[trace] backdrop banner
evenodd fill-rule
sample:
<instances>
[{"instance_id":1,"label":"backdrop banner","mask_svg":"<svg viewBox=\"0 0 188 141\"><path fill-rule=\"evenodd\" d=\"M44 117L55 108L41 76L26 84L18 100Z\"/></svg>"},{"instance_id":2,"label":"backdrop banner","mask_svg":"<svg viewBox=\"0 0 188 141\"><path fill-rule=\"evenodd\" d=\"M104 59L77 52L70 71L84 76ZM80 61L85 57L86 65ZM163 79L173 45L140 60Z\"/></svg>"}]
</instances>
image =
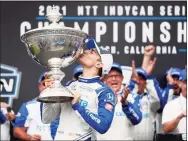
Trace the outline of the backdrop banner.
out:
<instances>
[{"instance_id":1,"label":"backdrop banner","mask_svg":"<svg viewBox=\"0 0 188 141\"><path fill-rule=\"evenodd\" d=\"M49 1L43 2L44 1L36 2L38 1L27 2L1 1L1 17L0 15L1 27L0 33L1 39L1 68L2 74L0 80L5 84L0 86L1 94L2 99L12 105L13 109L17 112L22 103L39 96L38 83L38 79L41 73L49 70L35 63L28 54L25 45L20 41L20 36L32 29L48 25L49 23L45 16L50 7L55 5L63 15L63 19L59 22L63 25L80 29L88 33L92 38L96 39L97 44L102 47L110 50L114 57L114 61L119 63L127 68L131 67L131 60L135 60L137 67L140 67L142 62L144 47L151 44L156 47L156 51L157 63L153 74L159 81L163 75L164 76L165 71L171 67L185 68L187 53L187 6L186 1L161 2L163 1L147 2L142 1L134 2L125 2L121 1L117 2L99 2L59 1L53 2ZM78 62L76 62L63 70L67 76L63 80L64 83L71 79L73 71Z\"/></svg>"}]
</instances>

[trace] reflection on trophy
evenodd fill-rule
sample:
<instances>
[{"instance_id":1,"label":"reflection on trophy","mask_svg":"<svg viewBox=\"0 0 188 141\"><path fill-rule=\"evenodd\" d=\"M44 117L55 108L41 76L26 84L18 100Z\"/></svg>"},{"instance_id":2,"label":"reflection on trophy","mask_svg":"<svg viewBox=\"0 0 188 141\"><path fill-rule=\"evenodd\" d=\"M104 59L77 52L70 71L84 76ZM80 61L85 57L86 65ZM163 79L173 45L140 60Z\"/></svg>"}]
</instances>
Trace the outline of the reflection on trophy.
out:
<instances>
[{"instance_id":1,"label":"reflection on trophy","mask_svg":"<svg viewBox=\"0 0 188 141\"><path fill-rule=\"evenodd\" d=\"M25 34L21 36L21 41L24 42L27 48L28 53L33 59L35 61L39 64L51 70L48 72L48 76L49 76L55 80L55 83L53 88L48 88L42 91L39 97L38 96L38 101L48 103L61 103L70 101L73 97L73 96L69 90L61 85L61 81L64 77L65 75L61 70L61 68L63 68L73 63L79 56L83 51L83 43L86 38L87 38L87 34L85 32L68 27L61 26L57 23L62 17L62 16L56 8L54 5L46 15L47 19L52 23L49 26L41 28L34 29L27 32Z\"/></svg>"}]
</instances>

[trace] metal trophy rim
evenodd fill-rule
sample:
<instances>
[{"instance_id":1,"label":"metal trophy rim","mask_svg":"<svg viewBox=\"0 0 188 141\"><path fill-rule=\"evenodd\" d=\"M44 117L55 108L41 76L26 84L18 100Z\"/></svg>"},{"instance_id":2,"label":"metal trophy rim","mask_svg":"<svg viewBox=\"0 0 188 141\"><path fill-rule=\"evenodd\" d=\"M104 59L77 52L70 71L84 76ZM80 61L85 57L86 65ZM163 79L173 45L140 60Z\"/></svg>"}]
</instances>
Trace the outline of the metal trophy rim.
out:
<instances>
[{"instance_id":1,"label":"metal trophy rim","mask_svg":"<svg viewBox=\"0 0 188 141\"><path fill-rule=\"evenodd\" d=\"M39 96L37 99L37 101L40 102L44 102L45 100L45 103L64 103L69 102L74 98L72 97L64 97L66 96L62 97L60 96L55 98L57 99L55 101L53 96L50 97L43 97L43 100L41 100ZM54 100L49 100L49 99L53 99Z\"/></svg>"},{"instance_id":2,"label":"metal trophy rim","mask_svg":"<svg viewBox=\"0 0 188 141\"><path fill-rule=\"evenodd\" d=\"M39 28L30 30L25 33L20 37L22 42L26 41L27 38L31 38L32 36L33 34L33 37L36 37L35 33L36 35L36 33L40 34L41 32L41 35L56 35L60 34L58 35L63 35L63 32L67 35L66 31L67 32L69 33L69 36L75 36L80 35L77 37L81 37L85 38L83 37L87 38L88 36L88 34L83 31L75 29L70 27L66 27L56 28L44 27L46 28L41 28L41 29ZM30 35L31 37L29 37Z\"/></svg>"}]
</instances>

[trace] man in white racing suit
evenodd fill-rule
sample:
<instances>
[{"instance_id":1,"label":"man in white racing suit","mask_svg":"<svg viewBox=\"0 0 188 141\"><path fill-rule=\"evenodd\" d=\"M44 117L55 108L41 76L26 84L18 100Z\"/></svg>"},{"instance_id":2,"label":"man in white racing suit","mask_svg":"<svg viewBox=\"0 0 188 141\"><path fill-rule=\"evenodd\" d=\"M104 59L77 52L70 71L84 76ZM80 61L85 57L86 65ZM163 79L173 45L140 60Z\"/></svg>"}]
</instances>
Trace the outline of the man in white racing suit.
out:
<instances>
[{"instance_id":1,"label":"man in white racing suit","mask_svg":"<svg viewBox=\"0 0 188 141\"><path fill-rule=\"evenodd\" d=\"M149 63L146 63L144 57L143 62L146 66L144 67L135 69L135 65L133 60L132 65L132 77L129 85L131 92L139 95L135 98L139 99L140 109L142 113L142 120L138 125L134 126L133 135L134 133L134 140L153 140L155 131L156 115L157 111L161 108L162 94L162 92L156 79L151 75L153 71L154 67L156 63L156 58L153 59L155 60L149 60ZM152 54L155 50L154 46L147 46L145 49L144 56L147 52L148 54Z\"/></svg>"},{"instance_id":2,"label":"man in white racing suit","mask_svg":"<svg viewBox=\"0 0 188 141\"><path fill-rule=\"evenodd\" d=\"M67 85L67 88L73 92L74 98L71 103L41 103L42 121L45 123L49 123L56 119L60 115L60 122L56 133L55 140L85 140L96 139L97 134L101 133L102 134L106 132L110 127L114 114L115 100L115 96L112 90L103 83L101 81L99 75L108 73L110 70L112 65L113 59L111 54L100 54L100 51L94 40L90 39L91 40L87 41L88 49L80 56L79 61L83 68L83 74L79 77L77 81L73 81Z\"/></svg>"}]
</instances>

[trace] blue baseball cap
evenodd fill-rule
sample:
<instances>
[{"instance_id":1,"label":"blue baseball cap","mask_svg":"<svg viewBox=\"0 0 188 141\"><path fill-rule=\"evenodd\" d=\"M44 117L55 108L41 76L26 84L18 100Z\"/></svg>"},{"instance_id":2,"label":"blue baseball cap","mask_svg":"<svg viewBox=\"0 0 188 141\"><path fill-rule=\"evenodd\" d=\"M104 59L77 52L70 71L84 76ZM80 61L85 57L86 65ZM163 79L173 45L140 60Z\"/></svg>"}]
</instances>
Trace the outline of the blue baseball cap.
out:
<instances>
[{"instance_id":1,"label":"blue baseball cap","mask_svg":"<svg viewBox=\"0 0 188 141\"><path fill-rule=\"evenodd\" d=\"M113 62L111 70L112 69L114 69L112 68L116 69L122 73L122 70L121 65L115 62Z\"/></svg>"},{"instance_id":2,"label":"blue baseball cap","mask_svg":"<svg viewBox=\"0 0 188 141\"><path fill-rule=\"evenodd\" d=\"M85 40L86 45L85 49L96 49L101 58L101 60L103 64L102 70L102 74L108 74L111 69L113 62L113 57L111 53L109 52L109 48L99 48L94 39L89 39L89 38Z\"/></svg>"},{"instance_id":3,"label":"blue baseball cap","mask_svg":"<svg viewBox=\"0 0 188 141\"><path fill-rule=\"evenodd\" d=\"M76 66L76 67L73 72L73 76L74 76L79 73L83 73L83 67L80 65Z\"/></svg>"},{"instance_id":4,"label":"blue baseball cap","mask_svg":"<svg viewBox=\"0 0 188 141\"><path fill-rule=\"evenodd\" d=\"M186 81L187 79L187 70L185 69L183 69L180 74L179 80L182 81Z\"/></svg>"},{"instance_id":5,"label":"blue baseball cap","mask_svg":"<svg viewBox=\"0 0 188 141\"><path fill-rule=\"evenodd\" d=\"M146 80L147 78L147 74L145 70L141 68L136 68L136 73L137 71L138 75L142 75Z\"/></svg>"},{"instance_id":6,"label":"blue baseball cap","mask_svg":"<svg viewBox=\"0 0 188 141\"><path fill-rule=\"evenodd\" d=\"M171 74L172 76L176 76L180 77L181 69L177 68L172 68L172 73ZM170 70L171 69L168 69L165 74L165 76L168 75L168 74Z\"/></svg>"}]
</instances>

